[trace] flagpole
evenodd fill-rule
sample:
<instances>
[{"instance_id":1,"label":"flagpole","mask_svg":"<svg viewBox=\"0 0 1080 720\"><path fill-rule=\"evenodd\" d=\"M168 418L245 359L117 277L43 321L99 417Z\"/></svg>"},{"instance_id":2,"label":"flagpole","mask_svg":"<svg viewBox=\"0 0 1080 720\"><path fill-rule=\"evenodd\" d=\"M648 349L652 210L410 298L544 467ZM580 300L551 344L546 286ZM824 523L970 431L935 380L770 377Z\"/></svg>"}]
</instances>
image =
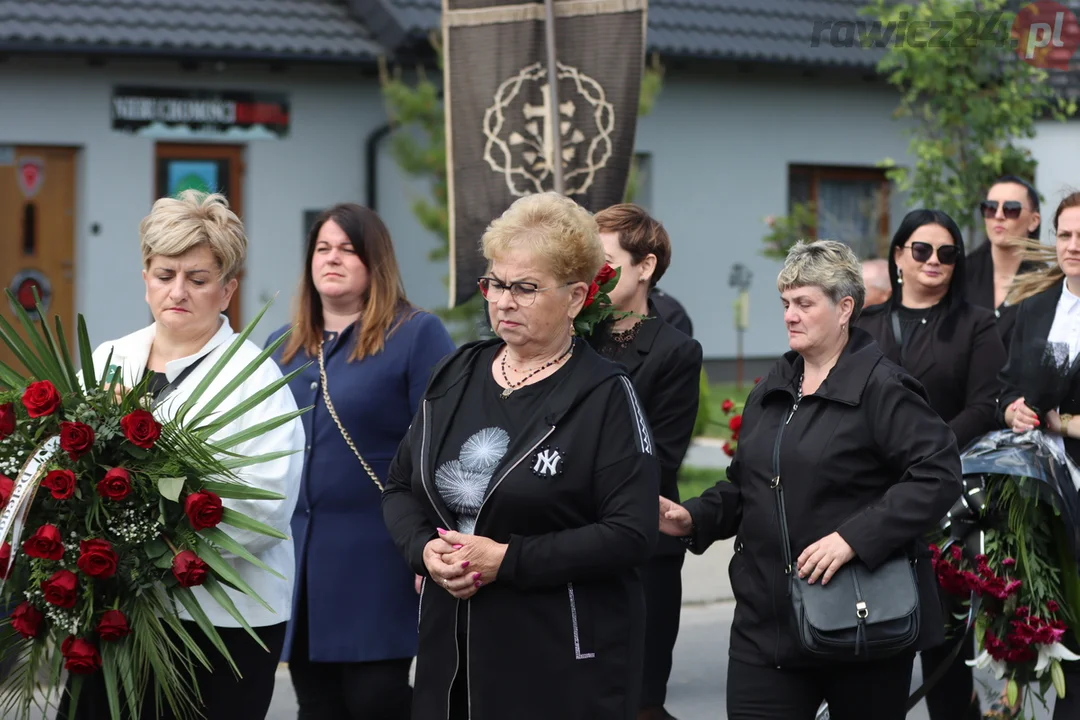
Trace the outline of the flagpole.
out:
<instances>
[{"instance_id":1,"label":"flagpole","mask_svg":"<svg viewBox=\"0 0 1080 720\"><path fill-rule=\"evenodd\" d=\"M561 133L556 55L554 0L545 0L545 24L549 102L550 123L552 135L552 157L546 158L553 173L555 193L564 194Z\"/></svg>"}]
</instances>

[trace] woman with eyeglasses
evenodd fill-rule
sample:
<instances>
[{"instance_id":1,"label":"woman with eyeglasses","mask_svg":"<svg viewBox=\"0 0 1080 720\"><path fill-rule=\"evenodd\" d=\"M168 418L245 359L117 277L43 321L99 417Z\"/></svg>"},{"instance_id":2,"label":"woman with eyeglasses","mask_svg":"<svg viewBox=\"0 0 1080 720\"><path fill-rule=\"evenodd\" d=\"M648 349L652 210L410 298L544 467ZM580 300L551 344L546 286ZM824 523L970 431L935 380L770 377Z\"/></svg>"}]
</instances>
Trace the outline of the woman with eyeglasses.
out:
<instances>
[{"instance_id":1,"label":"woman with eyeglasses","mask_svg":"<svg viewBox=\"0 0 1080 720\"><path fill-rule=\"evenodd\" d=\"M966 299L973 304L993 310L996 316L998 331L1007 349L1015 326L1016 311L1007 299L1008 290L1016 277L1040 268L1038 263L1023 260L1021 246L1023 239L1040 239L1041 223L1039 195L1032 185L1019 177L1008 175L1000 178L989 188L986 199L980 204L980 211L985 223L987 241L971 253L966 263Z\"/></svg>"},{"instance_id":2,"label":"woman with eyeglasses","mask_svg":"<svg viewBox=\"0 0 1080 720\"><path fill-rule=\"evenodd\" d=\"M867 309L856 324L874 337L886 356L909 371L925 387L931 407L950 425L961 450L976 438L999 427L995 418L998 387L997 375L1006 361L1006 350L996 329L994 313L965 300L965 260L962 234L953 219L941 211L922 209L913 211L904 218L892 240L888 262L893 293L889 302ZM952 663L947 674L931 690L926 698L931 720L973 720L981 717L971 669L964 662L974 657L974 642L965 642L965 648ZM950 656L955 640L921 653L923 676L928 678Z\"/></svg>"},{"instance_id":3,"label":"woman with eyeglasses","mask_svg":"<svg viewBox=\"0 0 1080 720\"><path fill-rule=\"evenodd\" d=\"M425 580L421 600L413 718L459 720L634 720L638 712L645 643L645 600L639 570L656 546L661 472L650 428L625 368L607 360L572 334L573 322L586 303L591 282L605 261L597 222L583 207L554 192L522 197L488 227L481 242L489 270L479 281L496 338L464 345L434 370L418 413L391 466L382 504L384 519L402 555Z\"/></svg>"}]
</instances>

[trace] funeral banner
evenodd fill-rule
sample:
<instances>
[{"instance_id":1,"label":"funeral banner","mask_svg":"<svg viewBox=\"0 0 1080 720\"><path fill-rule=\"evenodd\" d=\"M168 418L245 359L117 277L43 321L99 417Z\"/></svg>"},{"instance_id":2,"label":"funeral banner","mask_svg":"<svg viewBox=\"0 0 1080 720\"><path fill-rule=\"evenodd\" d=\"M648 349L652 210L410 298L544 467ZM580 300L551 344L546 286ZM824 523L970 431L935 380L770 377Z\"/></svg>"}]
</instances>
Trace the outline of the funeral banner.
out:
<instances>
[{"instance_id":1,"label":"funeral banner","mask_svg":"<svg viewBox=\"0 0 1080 720\"><path fill-rule=\"evenodd\" d=\"M449 202L451 307L464 302L478 290L476 281L486 268L479 246L485 228L519 197L555 189L552 159L557 132L561 145L564 193L593 213L622 201L632 159L645 46L646 0L554 0L557 69L558 127L554 127L549 96L544 3L515 0L443 0L444 80Z\"/></svg>"}]
</instances>

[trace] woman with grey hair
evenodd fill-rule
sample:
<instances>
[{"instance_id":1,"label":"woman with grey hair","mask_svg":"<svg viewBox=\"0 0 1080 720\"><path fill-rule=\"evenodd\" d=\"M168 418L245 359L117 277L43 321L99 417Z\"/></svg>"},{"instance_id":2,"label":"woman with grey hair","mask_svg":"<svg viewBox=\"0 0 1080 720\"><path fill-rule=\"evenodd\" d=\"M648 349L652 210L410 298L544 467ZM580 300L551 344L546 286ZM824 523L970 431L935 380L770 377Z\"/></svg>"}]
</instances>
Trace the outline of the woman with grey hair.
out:
<instances>
[{"instance_id":1,"label":"woman with grey hair","mask_svg":"<svg viewBox=\"0 0 1080 720\"><path fill-rule=\"evenodd\" d=\"M961 464L953 432L929 405L921 386L884 355L866 332L852 326L862 310L865 294L859 262L848 246L829 240L793 246L778 279L790 349L746 400L740 439L727 479L681 506L661 497L660 530L683 539L699 555L715 540L737 537L730 573L737 603L731 636L727 699L729 720L812 720L822 700L828 701L832 720L903 720L916 650L940 643L943 630L935 582L923 536L945 515L961 492ZM834 658L811 653L798 631L792 603L790 571L797 574L797 584L828 584L842 566L857 560L871 572L904 555L914 561L918 581L920 618L918 640L898 652Z\"/></svg>"}]
</instances>

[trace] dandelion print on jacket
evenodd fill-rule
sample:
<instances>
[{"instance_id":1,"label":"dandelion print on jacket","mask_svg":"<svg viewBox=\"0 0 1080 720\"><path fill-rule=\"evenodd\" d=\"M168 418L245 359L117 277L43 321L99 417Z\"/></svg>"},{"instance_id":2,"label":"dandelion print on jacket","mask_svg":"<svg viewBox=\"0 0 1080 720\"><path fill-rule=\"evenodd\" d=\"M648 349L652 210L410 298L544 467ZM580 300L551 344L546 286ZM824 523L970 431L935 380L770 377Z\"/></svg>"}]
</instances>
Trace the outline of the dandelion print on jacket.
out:
<instances>
[{"instance_id":1,"label":"dandelion print on jacket","mask_svg":"<svg viewBox=\"0 0 1080 720\"><path fill-rule=\"evenodd\" d=\"M458 459L446 462L437 468L435 475L435 484L445 503L457 515L458 529L462 533L473 534L476 518L494 471L508 449L510 438L506 431L497 427L490 427L479 431L468 438L462 446Z\"/></svg>"}]
</instances>

